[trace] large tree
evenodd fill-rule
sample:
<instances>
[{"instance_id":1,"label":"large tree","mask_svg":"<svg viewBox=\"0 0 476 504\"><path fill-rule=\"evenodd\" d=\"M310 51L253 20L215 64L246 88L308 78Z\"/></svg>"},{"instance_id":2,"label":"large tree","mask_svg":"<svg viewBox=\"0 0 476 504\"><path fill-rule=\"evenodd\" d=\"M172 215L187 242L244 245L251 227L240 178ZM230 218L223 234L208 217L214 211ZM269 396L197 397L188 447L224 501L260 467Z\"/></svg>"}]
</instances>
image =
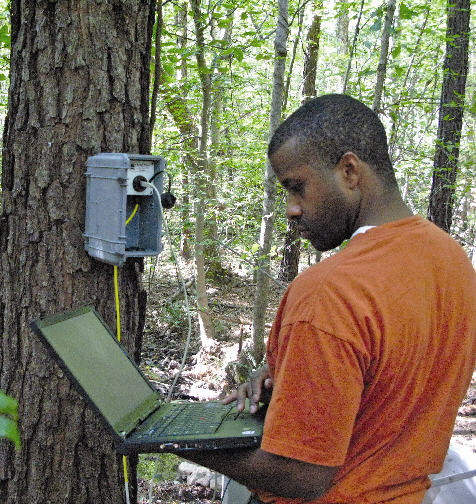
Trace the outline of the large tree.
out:
<instances>
[{"instance_id":1,"label":"large tree","mask_svg":"<svg viewBox=\"0 0 476 504\"><path fill-rule=\"evenodd\" d=\"M85 201L85 173L87 156L101 151L146 153L149 149L148 119L150 47L154 21L155 0L38 1L12 0L11 5L12 41L9 104L4 136L2 179L2 211L0 219L0 336L0 387L19 400L22 450L16 453L5 443L0 444L0 503L123 503L122 458L115 454L108 434L43 349L28 327L32 319L86 304L94 304L110 326L115 326L113 268L88 257L83 248ZM144 321L145 297L140 282L141 261L128 261L119 274L123 328L122 342L138 358Z\"/></svg>"}]
</instances>

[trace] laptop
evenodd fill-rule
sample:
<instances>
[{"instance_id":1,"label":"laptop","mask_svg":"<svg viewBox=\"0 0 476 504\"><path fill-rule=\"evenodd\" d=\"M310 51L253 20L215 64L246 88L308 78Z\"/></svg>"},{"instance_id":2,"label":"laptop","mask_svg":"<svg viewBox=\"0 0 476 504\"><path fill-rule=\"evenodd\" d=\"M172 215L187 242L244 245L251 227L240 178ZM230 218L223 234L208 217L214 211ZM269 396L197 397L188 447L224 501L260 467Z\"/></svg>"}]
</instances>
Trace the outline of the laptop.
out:
<instances>
[{"instance_id":1,"label":"laptop","mask_svg":"<svg viewBox=\"0 0 476 504\"><path fill-rule=\"evenodd\" d=\"M224 405L217 401L197 402L177 401L165 402L143 374L93 307L85 307L75 311L54 315L32 323L32 328L80 393L104 421L106 427L113 435L117 451L122 454L157 452L172 452L179 453L184 450L202 450L259 447L262 434L264 413L251 415L247 409L239 414L234 404Z\"/></svg>"}]
</instances>

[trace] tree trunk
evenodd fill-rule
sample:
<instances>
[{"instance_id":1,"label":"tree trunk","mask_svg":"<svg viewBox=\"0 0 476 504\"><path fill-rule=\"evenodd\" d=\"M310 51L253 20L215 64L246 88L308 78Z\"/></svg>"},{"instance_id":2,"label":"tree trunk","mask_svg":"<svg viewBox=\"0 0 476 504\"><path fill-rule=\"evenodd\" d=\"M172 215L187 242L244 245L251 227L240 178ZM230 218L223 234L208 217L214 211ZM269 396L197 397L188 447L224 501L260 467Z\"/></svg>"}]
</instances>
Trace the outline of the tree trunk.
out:
<instances>
[{"instance_id":1,"label":"tree trunk","mask_svg":"<svg viewBox=\"0 0 476 504\"><path fill-rule=\"evenodd\" d=\"M110 436L45 351L28 327L32 320L56 312L89 304L95 306L112 328L115 324L113 268L88 257L83 247L85 200L85 171L87 156L99 152L145 152L148 141L148 109L150 52L155 1L131 0L126 3L76 0L65 2L12 0L12 38L9 107L4 133L2 180L2 213L0 219L0 335L0 388L19 399L22 451L16 453L4 442L0 444L0 502L7 504L42 504L47 503L78 504L124 502L122 459L115 453ZM141 261L128 261L120 271L120 295L123 318L123 342L130 353L139 359L146 300L140 281ZM136 501L136 488L133 488L132 502Z\"/></svg>"},{"instance_id":2,"label":"tree trunk","mask_svg":"<svg viewBox=\"0 0 476 504\"><path fill-rule=\"evenodd\" d=\"M198 71L201 83L202 93L202 107L200 123L200 129L199 148L196 175L196 196L194 208L196 221L195 228L195 252L197 295L197 302L202 348L208 347L214 335L214 328L209 310L206 288L204 244L204 238L206 195L206 177L208 170L208 147L211 100L211 77L206 64L204 52L205 48L204 27L201 17L200 0L190 0L195 27L196 41L196 56Z\"/></svg>"},{"instance_id":3,"label":"tree trunk","mask_svg":"<svg viewBox=\"0 0 476 504\"><path fill-rule=\"evenodd\" d=\"M335 4L338 5L340 10L337 19L337 53L343 55L347 55L349 51L349 19L347 2L340 0Z\"/></svg>"},{"instance_id":4,"label":"tree trunk","mask_svg":"<svg viewBox=\"0 0 476 504\"><path fill-rule=\"evenodd\" d=\"M169 86L162 81L161 91L168 110L180 132L182 138L181 147L181 185L183 189L180 200L181 237L180 250L182 257L187 260L192 259L192 243L191 204L189 187L190 181L190 170L194 168L195 160L198 149L198 130L195 124L194 119L186 105L188 72L187 59L184 54L186 49L188 24L187 22L188 2L181 2L176 17L176 24L180 29L180 34L177 38L177 44L181 51L181 62L178 74L180 83L178 87ZM174 89L179 92L176 95Z\"/></svg>"},{"instance_id":5,"label":"tree trunk","mask_svg":"<svg viewBox=\"0 0 476 504\"><path fill-rule=\"evenodd\" d=\"M223 78L218 69L220 62L223 58L220 50L214 57L212 68L213 69L212 92L213 97L211 105L210 116L210 141L209 180L214 182L207 184L207 198L211 212L206 221L205 232L206 244L205 249L205 256L207 259L208 278L217 278L224 275L224 269L222 266L218 236L218 227L216 215L218 211L217 188L219 179L219 175L217 171L217 160L219 153L222 128L222 122L224 87ZM226 18L231 20L216 38L215 29L215 23L212 19L212 31L211 35L213 39L217 38L225 43L223 49L230 47L232 40L233 21L234 11L232 10L227 12ZM230 56L224 56L227 58L231 61Z\"/></svg>"},{"instance_id":6,"label":"tree trunk","mask_svg":"<svg viewBox=\"0 0 476 504\"><path fill-rule=\"evenodd\" d=\"M470 0L452 0L448 5L447 27L446 38L447 42L445 59L443 69L443 82L440 101L439 120L434 162L433 177L427 218L449 233L450 232L453 210L453 204L458 166L459 150L464 105L465 89L468 65L469 24L470 18Z\"/></svg>"},{"instance_id":7,"label":"tree trunk","mask_svg":"<svg viewBox=\"0 0 476 504\"><path fill-rule=\"evenodd\" d=\"M151 98L149 125L149 152L152 145L154 129L156 117L156 109L159 87L161 80L161 70L162 40L163 18L163 9L162 0L157 0L157 4L156 9L157 13L155 43L155 53L153 86Z\"/></svg>"},{"instance_id":8,"label":"tree trunk","mask_svg":"<svg viewBox=\"0 0 476 504\"><path fill-rule=\"evenodd\" d=\"M273 229L275 217L276 177L272 169L268 158L266 166L263 210L260 237L260 245L258 265L257 282L254 301L252 330L253 346L252 354L257 364L262 360L265 350L264 340L266 311L268 299L269 277L261 269L269 273L270 267L269 254L271 247ZM270 116L269 139L280 124L281 119L284 84L285 63L287 51L286 45L288 36L288 0L278 0L278 16L275 40L275 61L274 66L272 100Z\"/></svg>"},{"instance_id":9,"label":"tree trunk","mask_svg":"<svg viewBox=\"0 0 476 504\"><path fill-rule=\"evenodd\" d=\"M384 26L382 33L380 56L377 72L377 77L372 108L374 112L379 113L381 104L381 100L386 74L390 36L392 27L396 5L396 0L388 0Z\"/></svg>"},{"instance_id":10,"label":"tree trunk","mask_svg":"<svg viewBox=\"0 0 476 504\"><path fill-rule=\"evenodd\" d=\"M284 115L287 108L287 104L288 100L289 90L291 86L291 79L293 72L294 64L296 56L298 45L301 39L301 33L303 25L304 16L305 10L303 7L300 7L300 11L298 17L298 31L295 38L292 49L291 57L287 74L286 82L284 88L283 97L282 114Z\"/></svg>"},{"instance_id":11,"label":"tree trunk","mask_svg":"<svg viewBox=\"0 0 476 504\"><path fill-rule=\"evenodd\" d=\"M360 23L363 11L364 3L365 0L362 0L358 17L355 29L354 34L352 45L350 51L348 63L346 72L343 85L343 89L342 93L345 94L347 89L352 61L358 37L360 30Z\"/></svg>"},{"instance_id":12,"label":"tree trunk","mask_svg":"<svg viewBox=\"0 0 476 504\"><path fill-rule=\"evenodd\" d=\"M321 19L320 15L316 14L313 19L313 21L309 30L307 38L307 42L305 51L303 76L302 101L303 104L312 98L316 96L316 83L317 63L319 51L319 44L321 32Z\"/></svg>"}]
</instances>

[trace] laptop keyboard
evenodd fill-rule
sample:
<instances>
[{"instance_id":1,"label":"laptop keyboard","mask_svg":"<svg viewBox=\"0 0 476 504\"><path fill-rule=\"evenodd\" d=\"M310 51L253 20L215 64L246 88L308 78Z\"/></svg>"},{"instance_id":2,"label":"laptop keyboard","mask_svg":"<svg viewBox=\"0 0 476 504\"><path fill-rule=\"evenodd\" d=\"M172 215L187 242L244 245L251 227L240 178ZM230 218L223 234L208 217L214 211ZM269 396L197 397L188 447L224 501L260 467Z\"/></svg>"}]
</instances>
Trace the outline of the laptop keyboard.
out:
<instances>
[{"instance_id":1,"label":"laptop keyboard","mask_svg":"<svg viewBox=\"0 0 476 504\"><path fill-rule=\"evenodd\" d=\"M160 419L160 421L149 429L148 435L161 437L174 436L194 435L213 434L218 429L227 413L232 409L233 405L225 406L220 403L207 402L205 403L193 403L193 408L191 403L181 404L174 404L168 414Z\"/></svg>"}]
</instances>

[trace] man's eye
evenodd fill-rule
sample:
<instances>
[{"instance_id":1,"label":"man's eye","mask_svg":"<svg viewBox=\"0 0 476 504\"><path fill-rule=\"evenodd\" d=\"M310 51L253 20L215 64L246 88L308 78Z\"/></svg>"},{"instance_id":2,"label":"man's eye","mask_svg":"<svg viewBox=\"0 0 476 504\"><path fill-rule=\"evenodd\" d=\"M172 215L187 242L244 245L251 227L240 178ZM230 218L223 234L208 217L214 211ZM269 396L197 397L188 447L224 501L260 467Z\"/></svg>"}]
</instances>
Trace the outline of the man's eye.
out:
<instances>
[{"instance_id":1,"label":"man's eye","mask_svg":"<svg viewBox=\"0 0 476 504\"><path fill-rule=\"evenodd\" d=\"M302 183L295 183L289 187L289 191L298 194L302 194L304 190L304 184Z\"/></svg>"}]
</instances>

